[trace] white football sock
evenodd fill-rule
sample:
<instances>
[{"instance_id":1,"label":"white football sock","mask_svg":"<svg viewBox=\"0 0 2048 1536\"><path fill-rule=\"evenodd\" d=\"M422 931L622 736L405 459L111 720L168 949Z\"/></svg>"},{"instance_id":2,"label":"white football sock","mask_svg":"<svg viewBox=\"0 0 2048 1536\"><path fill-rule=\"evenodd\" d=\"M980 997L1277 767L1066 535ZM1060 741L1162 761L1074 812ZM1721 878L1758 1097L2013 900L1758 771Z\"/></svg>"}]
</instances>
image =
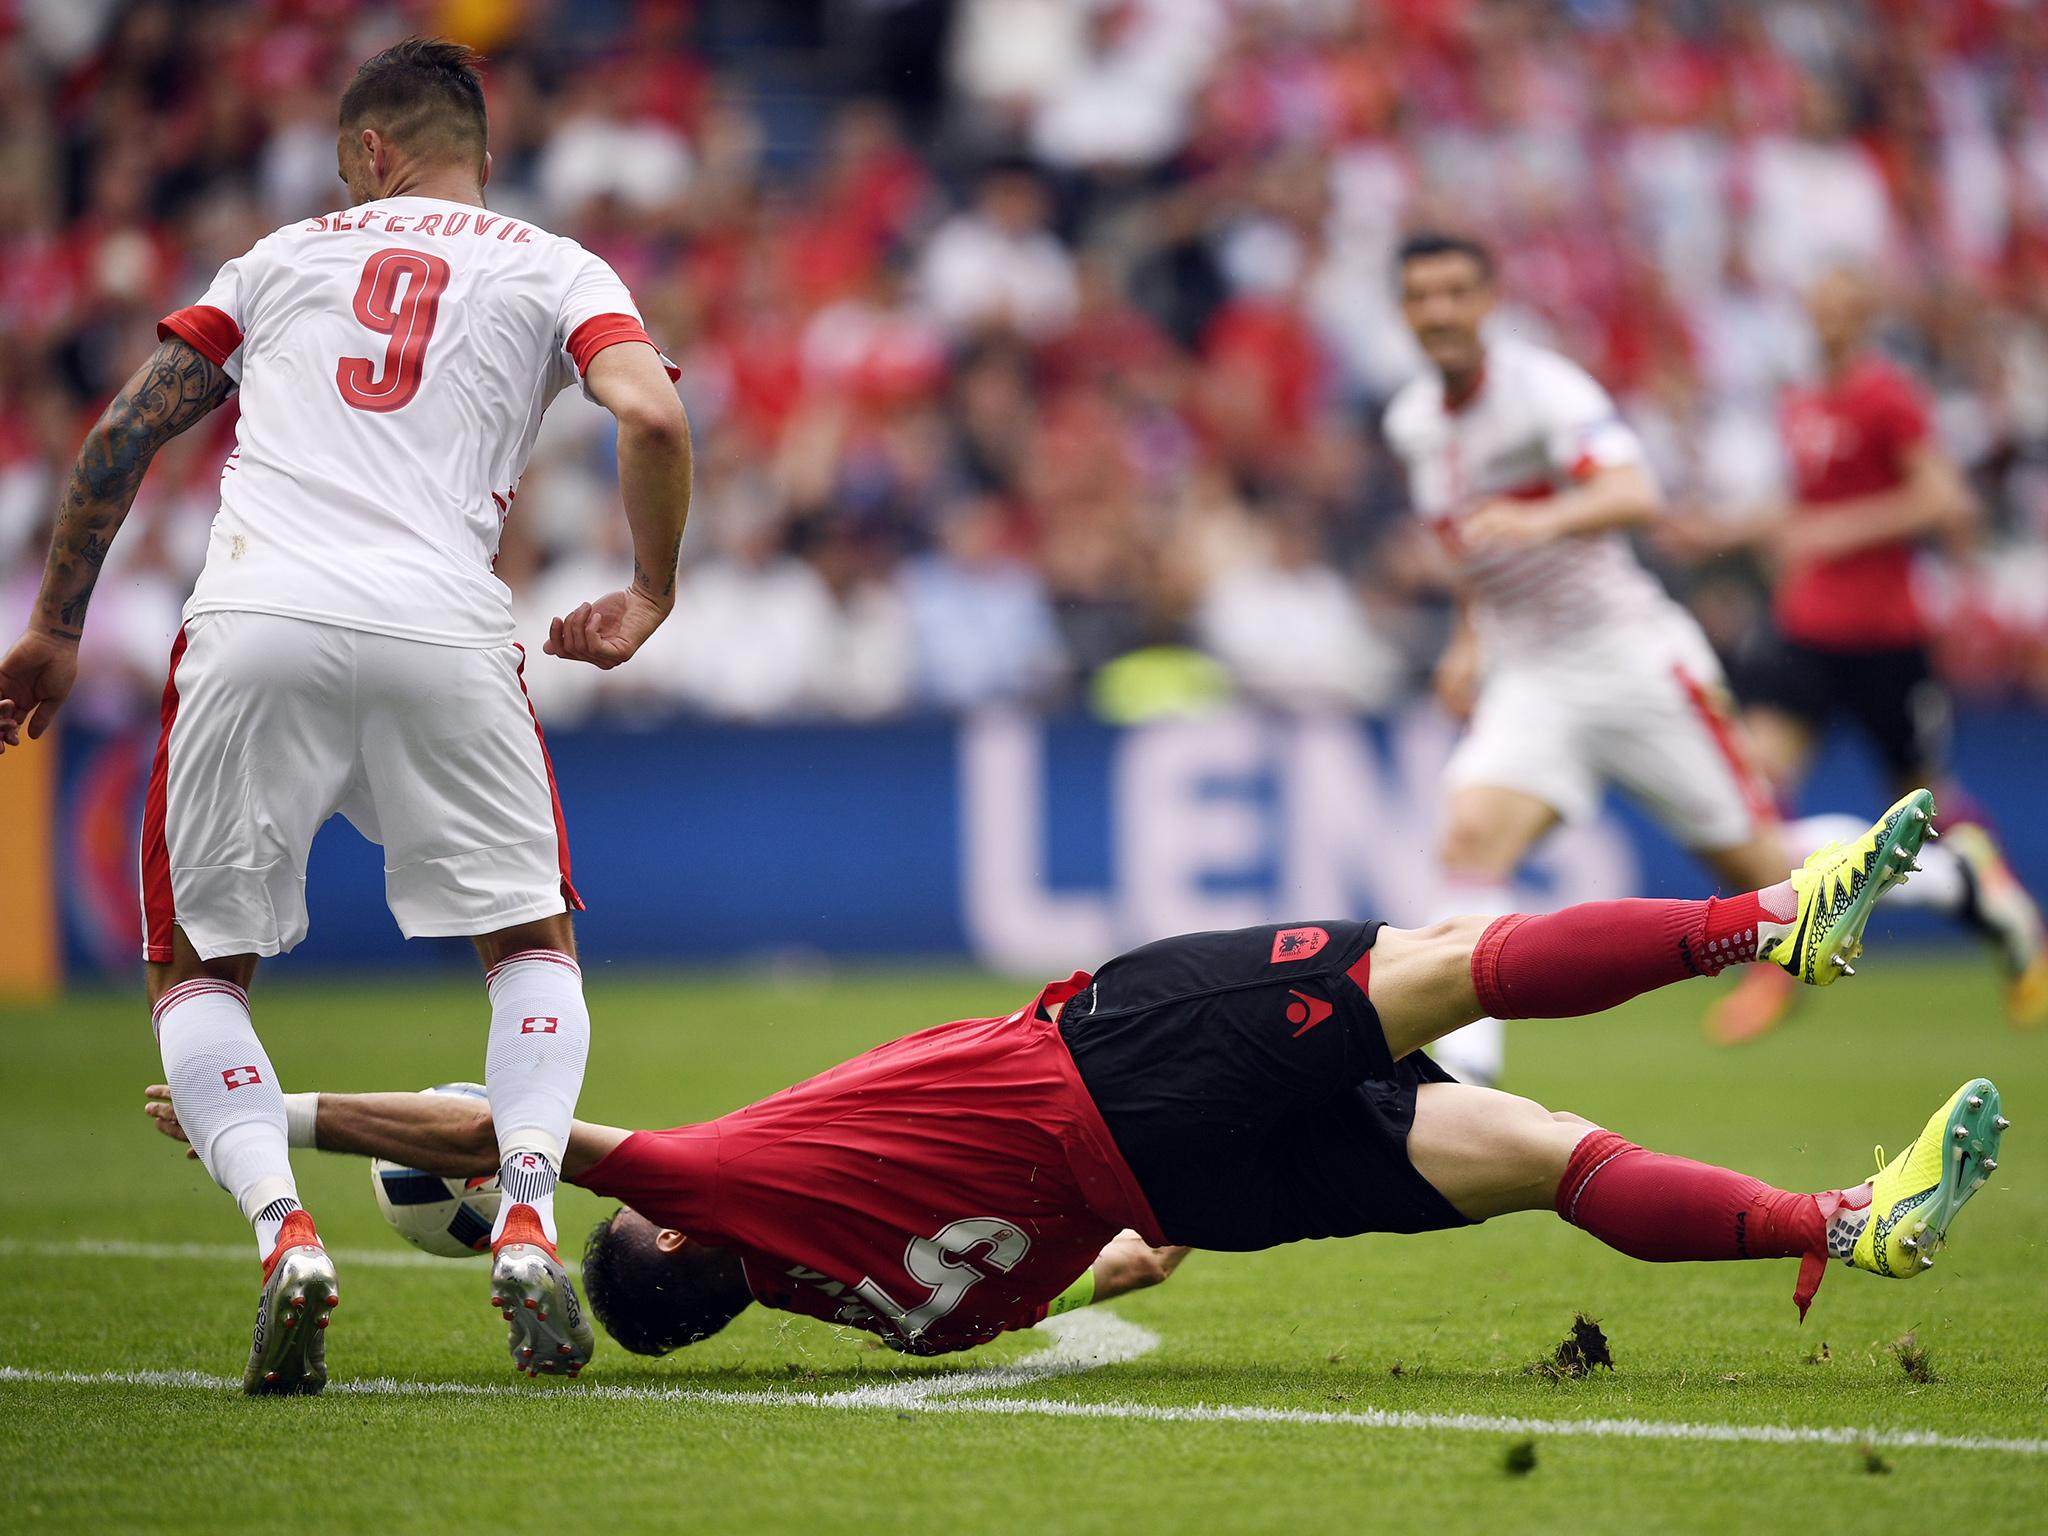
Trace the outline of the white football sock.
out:
<instances>
[{"instance_id":1,"label":"white football sock","mask_svg":"<svg viewBox=\"0 0 2048 1536\"><path fill-rule=\"evenodd\" d=\"M1846 1261L1851 1257L1855 1244L1871 1217L1872 1185L1867 1183L1839 1192L1840 1202L1826 1224L1826 1239L1830 1256Z\"/></svg>"},{"instance_id":2,"label":"white football sock","mask_svg":"<svg viewBox=\"0 0 2048 1536\"><path fill-rule=\"evenodd\" d=\"M514 955L492 969L486 977L492 1012L486 1064L486 1079L501 1161L502 1198L492 1237L497 1239L514 1204L531 1205L551 1242L556 1241L553 1194L587 1060L590 1029L578 965L569 955L554 950L527 950Z\"/></svg>"},{"instance_id":3,"label":"white football sock","mask_svg":"<svg viewBox=\"0 0 2048 1536\"><path fill-rule=\"evenodd\" d=\"M1427 1049L1434 1060L1461 1081L1480 1086L1493 1086L1504 1071L1505 1029L1502 1021L1487 1016L1437 1039ZM1509 910L1512 904L1506 884L1446 879L1439 909L1444 916L1498 915Z\"/></svg>"},{"instance_id":4,"label":"white football sock","mask_svg":"<svg viewBox=\"0 0 2048 1536\"><path fill-rule=\"evenodd\" d=\"M1968 919L1970 894L1967 874L1959 856L1932 840L1925 842L1915 860L1921 868L1904 883L1887 891L1880 901L1901 907L1933 910L1958 919ZM1828 842L1850 843L1867 833L1870 823L1845 814L1822 814L1791 821L1784 826L1784 848L1789 857L1802 861Z\"/></svg>"},{"instance_id":5,"label":"white football sock","mask_svg":"<svg viewBox=\"0 0 2048 1536\"><path fill-rule=\"evenodd\" d=\"M283 1224L290 1214L300 1209L297 1199L288 1195L269 1201L251 1217L259 1250L267 1260L270 1253L275 1250Z\"/></svg>"},{"instance_id":6,"label":"white football sock","mask_svg":"<svg viewBox=\"0 0 2048 1536\"><path fill-rule=\"evenodd\" d=\"M284 1216L298 1204L289 1157L283 1097L270 1062L252 1026L245 992L228 982L201 977L169 989L153 1009L153 1023L178 1119L210 1175L234 1197L255 1231L260 1258L268 1258ZM273 1215L273 1209L286 1200L291 1204Z\"/></svg>"}]
</instances>

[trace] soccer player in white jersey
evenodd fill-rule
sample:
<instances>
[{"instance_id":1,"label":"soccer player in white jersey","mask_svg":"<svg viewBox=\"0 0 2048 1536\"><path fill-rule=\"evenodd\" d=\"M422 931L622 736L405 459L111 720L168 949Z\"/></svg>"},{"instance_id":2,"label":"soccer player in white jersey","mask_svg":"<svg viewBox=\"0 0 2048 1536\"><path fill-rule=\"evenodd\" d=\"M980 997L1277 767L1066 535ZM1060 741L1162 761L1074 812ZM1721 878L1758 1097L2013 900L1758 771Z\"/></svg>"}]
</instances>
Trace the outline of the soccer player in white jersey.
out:
<instances>
[{"instance_id":1,"label":"soccer player in white jersey","mask_svg":"<svg viewBox=\"0 0 2048 1536\"><path fill-rule=\"evenodd\" d=\"M1743 756L1722 671L1701 629L1636 559L1625 533L1657 516L1661 499L1639 443L1601 387L1568 359L1486 326L1495 298L1493 262L1484 245L1461 237L1425 233L1406 240L1398 255L1403 313L1434 368L1399 391L1385 414L1385 435L1405 463L1411 500L1453 564L1459 601L1459 628L1438 669L1438 694L1470 724L1447 769L1449 797L1441 850L1447 911L1505 911L1504 888L1531 849L1558 821L1591 816L1606 784L1625 789L1732 889L1763 888L1783 879L1788 866L1769 796ZM1490 1083L1502 1068L1501 1025L1485 1019L1439 1042L1438 1057L1460 1077ZM1789 1003L1783 977L1752 966L1742 984L1773 1010Z\"/></svg>"},{"instance_id":2,"label":"soccer player in white jersey","mask_svg":"<svg viewBox=\"0 0 2048 1536\"><path fill-rule=\"evenodd\" d=\"M25 634L0 661L0 747L43 734L73 683L81 629L99 568L157 448L240 390L238 445L225 464L207 558L174 646L145 813L141 867L149 994L164 1064L201 1160L254 1225L264 1284L244 1385L253 1393L318 1392L337 1274L298 1198L287 1150L287 1104L251 1021L247 992L259 958L288 952L305 934L304 865L314 833L337 810L384 848L388 905L406 936L470 936L488 973L487 1077L506 1196L493 1240L492 1300L508 1320L515 1366L573 1373L590 1357L591 1332L556 1254L552 1195L590 1039L569 911L580 907L546 750L525 695L507 588L492 573L500 536L545 407L574 382L617 418L620 488L636 557L631 583L552 622L546 652L607 668L628 660L669 613L691 488L689 431L666 361L649 340L625 286L604 262L568 240L486 209L487 121L475 56L459 45L411 39L365 62L340 99L338 157L350 207L277 230L223 268L200 300L161 322L160 343L87 435L64 493L42 588Z\"/></svg>"}]
</instances>

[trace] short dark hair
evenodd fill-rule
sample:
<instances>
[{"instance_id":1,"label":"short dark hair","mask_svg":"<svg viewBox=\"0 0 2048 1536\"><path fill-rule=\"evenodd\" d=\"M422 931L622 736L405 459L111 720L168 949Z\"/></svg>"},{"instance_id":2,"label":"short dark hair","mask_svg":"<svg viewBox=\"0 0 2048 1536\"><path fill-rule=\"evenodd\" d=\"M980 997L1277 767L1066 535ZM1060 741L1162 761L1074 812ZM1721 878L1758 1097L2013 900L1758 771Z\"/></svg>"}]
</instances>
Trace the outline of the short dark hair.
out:
<instances>
[{"instance_id":1,"label":"short dark hair","mask_svg":"<svg viewBox=\"0 0 2048 1536\"><path fill-rule=\"evenodd\" d=\"M750 1304L751 1298L734 1281L728 1255L687 1241L677 1252L665 1253L656 1248L651 1228L636 1233L621 1229L619 1218L628 1211L623 1205L591 1230L583 1255L582 1272L585 1298L603 1328L621 1347L640 1355L659 1356L714 1335Z\"/></svg>"},{"instance_id":2,"label":"short dark hair","mask_svg":"<svg viewBox=\"0 0 2048 1536\"><path fill-rule=\"evenodd\" d=\"M1491 279L1495 272L1494 258L1489 248L1476 238L1439 230L1422 230L1410 234L1401 241L1396 254L1396 269L1405 268L1410 262L1446 255L1462 255L1473 261L1484 278Z\"/></svg>"},{"instance_id":3,"label":"short dark hair","mask_svg":"<svg viewBox=\"0 0 2048 1536\"><path fill-rule=\"evenodd\" d=\"M480 160L489 145L487 111L479 71L481 56L465 45L447 40L412 37L366 59L341 95L338 126L345 131L364 126L374 127L410 149L453 156L472 155Z\"/></svg>"}]
</instances>

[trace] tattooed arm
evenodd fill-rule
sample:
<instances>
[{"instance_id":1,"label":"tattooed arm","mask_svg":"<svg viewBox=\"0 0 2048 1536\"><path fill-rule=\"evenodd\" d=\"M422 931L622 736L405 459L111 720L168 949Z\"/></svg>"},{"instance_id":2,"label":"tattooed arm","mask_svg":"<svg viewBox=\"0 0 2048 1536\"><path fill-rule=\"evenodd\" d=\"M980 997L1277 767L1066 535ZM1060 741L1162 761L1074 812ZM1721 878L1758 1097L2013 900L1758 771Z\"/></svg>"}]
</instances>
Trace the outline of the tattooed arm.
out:
<instances>
[{"instance_id":1,"label":"tattooed arm","mask_svg":"<svg viewBox=\"0 0 2048 1536\"><path fill-rule=\"evenodd\" d=\"M30 738L41 737L75 681L77 646L99 572L157 449L217 407L235 387L225 372L181 339L165 340L126 384L86 436L63 491L42 586L24 635L0 661L0 751L18 743L24 722Z\"/></svg>"},{"instance_id":2,"label":"tattooed arm","mask_svg":"<svg viewBox=\"0 0 2048 1536\"><path fill-rule=\"evenodd\" d=\"M630 658L674 607L679 549L691 503L692 448L686 415L656 351L643 344L610 345L591 359L585 378L591 396L617 418L620 489L634 547L633 577L628 587L583 605L552 622L545 652L609 669Z\"/></svg>"},{"instance_id":3,"label":"tattooed arm","mask_svg":"<svg viewBox=\"0 0 2048 1536\"><path fill-rule=\"evenodd\" d=\"M226 373L181 339L165 340L130 379L85 437L63 493L43 584L29 628L60 640L77 642L102 564L157 450L218 406L234 387Z\"/></svg>"}]
</instances>

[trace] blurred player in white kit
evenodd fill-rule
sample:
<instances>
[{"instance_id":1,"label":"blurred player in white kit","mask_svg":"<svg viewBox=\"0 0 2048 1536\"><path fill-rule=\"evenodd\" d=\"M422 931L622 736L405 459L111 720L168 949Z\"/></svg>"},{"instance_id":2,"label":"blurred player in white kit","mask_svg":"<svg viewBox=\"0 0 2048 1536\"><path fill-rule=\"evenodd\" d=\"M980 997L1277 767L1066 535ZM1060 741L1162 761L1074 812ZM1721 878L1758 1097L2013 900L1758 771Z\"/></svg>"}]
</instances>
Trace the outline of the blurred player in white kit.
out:
<instances>
[{"instance_id":1,"label":"blurred player in white kit","mask_svg":"<svg viewBox=\"0 0 2048 1536\"><path fill-rule=\"evenodd\" d=\"M1481 243L1454 236L1422 233L1404 241L1398 256L1403 312L1433 368L1399 392L1386 410L1385 435L1406 466L1410 498L1452 562L1459 604L1458 629L1437 672L1439 696L1470 725L1447 767L1448 800L1441 851L1445 912L1500 912L1512 904L1504 890L1531 849L1557 822L1591 817L1609 783L1629 793L1732 890L1760 889L1782 880L1789 866L1768 792L1746 761L1722 671L1702 630L1634 557L1625 533L1656 518L1662 502L1640 444L1599 385L1565 357L1483 327L1495 301L1493 257ZM1460 1078L1490 1084L1502 1069L1502 1026L1484 1019L1438 1042L1436 1056ZM1750 966L1742 982L1750 1009L1789 1006L1787 977Z\"/></svg>"},{"instance_id":2,"label":"blurred player in white kit","mask_svg":"<svg viewBox=\"0 0 2048 1536\"><path fill-rule=\"evenodd\" d=\"M224 266L200 301L161 322L158 346L87 435L63 496L43 585L25 634L0 661L0 749L42 734L69 691L92 585L155 451L239 390L241 413L205 563L173 649L143 829L142 885L149 995L165 1068L201 1159L254 1225L264 1280L244 1386L253 1393L317 1392L327 1379L323 1332L337 1297L335 1269L298 1197L286 1146L289 1106L251 1022L247 992L259 958L289 952L306 934L305 863L314 832L337 810L384 849L389 908L406 936L470 936L486 969L490 1012L486 1071L505 1194L493 1243L492 1299L509 1324L515 1366L573 1373L590 1357L591 1332L555 1251L553 1191L585 1067L590 1027L574 951L569 852L545 746L525 695L507 588L492 574L500 538L545 407L572 382L617 418L620 489L636 555L631 583L552 622L547 653L607 668L628 660L670 612L691 480L690 435L672 378L617 274L574 243L486 209L487 121L476 57L458 44L410 40L366 61L340 99L338 156L351 207L282 228Z\"/></svg>"}]
</instances>

